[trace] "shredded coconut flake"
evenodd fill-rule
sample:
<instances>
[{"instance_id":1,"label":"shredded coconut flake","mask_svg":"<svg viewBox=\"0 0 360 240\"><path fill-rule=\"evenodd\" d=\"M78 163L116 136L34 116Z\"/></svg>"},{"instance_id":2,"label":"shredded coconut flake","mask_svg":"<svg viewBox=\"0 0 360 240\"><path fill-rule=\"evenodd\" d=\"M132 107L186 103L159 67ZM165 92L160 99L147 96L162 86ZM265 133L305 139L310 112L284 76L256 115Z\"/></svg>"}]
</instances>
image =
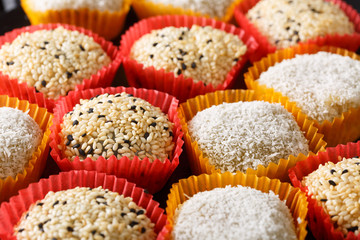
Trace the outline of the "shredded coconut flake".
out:
<instances>
[{"instance_id":1,"label":"shredded coconut flake","mask_svg":"<svg viewBox=\"0 0 360 240\"><path fill-rule=\"evenodd\" d=\"M108 11L112 12L113 11L120 11L123 5L123 0L28 0L30 5L34 10L41 11L53 10L74 9L78 9L87 8L91 10Z\"/></svg>"},{"instance_id":2,"label":"shredded coconut flake","mask_svg":"<svg viewBox=\"0 0 360 240\"><path fill-rule=\"evenodd\" d=\"M175 240L190 239L212 239L216 240L221 239L241 239L245 240L250 239L274 240L287 239L285 240L297 239L294 224L289 210L285 204L273 192L265 193L251 188L239 186L235 187L228 186L224 188L217 188L210 191L200 192L196 194L182 205L177 211L175 215L175 222L172 234Z\"/></svg>"},{"instance_id":3,"label":"shredded coconut flake","mask_svg":"<svg viewBox=\"0 0 360 240\"><path fill-rule=\"evenodd\" d=\"M267 165L271 162L278 162L280 158L286 158L290 155L296 156L300 153L307 154L309 150L307 141L292 115L288 112L279 104L272 104L267 102L257 101L250 102L224 103L218 106L214 106L197 113L189 123L189 130L193 139L197 141L205 157L209 158L210 163L222 171L227 171L234 172L238 170L245 172L247 168L257 169L258 164Z\"/></svg>"},{"instance_id":4,"label":"shredded coconut flake","mask_svg":"<svg viewBox=\"0 0 360 240\"><path fill-rule=\"evenodd\" d=\"M299 107L311 118L321 122L325 120L332 121L336 117L340 117L342 113L346 112L351 108L358 108L360 105L360 61L335 54L324 52L320 52L315 54L296 55L295 58L282 61L261 74L258 80L260 84L272 88L286 96L292 101L296 102Z\"/></svg>"}]
</instances>

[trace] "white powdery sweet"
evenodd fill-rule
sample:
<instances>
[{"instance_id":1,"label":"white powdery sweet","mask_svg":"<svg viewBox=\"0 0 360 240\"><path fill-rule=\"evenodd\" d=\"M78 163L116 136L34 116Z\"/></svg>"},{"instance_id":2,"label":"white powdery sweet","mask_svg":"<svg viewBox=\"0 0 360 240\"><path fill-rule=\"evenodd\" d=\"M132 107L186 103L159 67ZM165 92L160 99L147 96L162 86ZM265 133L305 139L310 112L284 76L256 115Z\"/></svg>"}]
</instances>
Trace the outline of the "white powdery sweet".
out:
<instances>
[{"instance_id":1,"label":"white powdery sweet","mask_svg":"<svg viewBox=\"0 0 360 240\"><path fill-rule=\"evenodd\" d=\"M28 0L30 5L32 9L39 11L55 10L72 9L80 9L87 8L91 10L107 11L112 12L121 10L123 4L123 0Z\"/></svg>"},{"instance_id":2,"label":"white powdery sweet","mask_svg":"<svg viewBox=\"0 0 360 240\"><path fill-rule=\"evenodd\" d=\"M15 178L17 174L23 170L41 142L42 134L41 130L37 123L27 114L17 109L6 107L1 107L0 110L0 179L3 179L9 176Z\"/></svg>"},{"instance_id":3,"label":"white powdery sweet","mask_svg":"<svg viewBox=\"0 0 360 240\"><path fill-rule=\"evenodd\" d=\"M220 239L236 239L251 240L255 239L272 240L288 240L297 239L293 220L289 210L285 204L273 192L265 193L255 189L240 186L234 187L228 186L224 188L216 188L210 191L200 192L196 194L188 200L183 203L181 207L177 209L175 216L175 222L172 234L174 240L197 239L217 240Z\"/></svg>"},{"instance_id":4,"label":"white powdery sweet","mask_svg":"<svg viewBox=\"0 0 360 240\"><path fill-rule=\"evenodd\" d=\"M314 54L296 55L295 58L282 61L261 74L258 83L270 88L274 88L275 91L280 92L294 102L311 118L320 122L327 120L332 122L335 117L339 117L352 108L358 108L360 105L360 61L339 55L325 52L321 52Z\"/></svg>"},{"instance_id":5,"label":"white powdery sweet","mask_svg":"<svg viewBox=\"0 0 360 240\"><path fill-rule=\"evenodd\" d=\"M277 163L282 158L287 159L289 155L297 156L299 153L308 154L309 148L307 140L297 124L293 116L288 112L279 104L273 104L261 101L226 103L208 108L196 114L188 124L189 130L193 140L197 141L200 149L209 160L210 164L214 165L223 172L227 171L234 172L238 170L245 172L247 168L257 169L258 164L266 166L271 162Z\"/></svg>"},{"instance_id":6,"label":"white powdery sweet","mask_svg":"<svg viewBox=\"0 0 360 240\"><path fill-rule=\"evenodd\" d=\"M177 1L171 0L147 0L156 3L161 3L165 5L171 5L175 7L180 7L184 9L189 9L195 12L199 12L203 14L209 15L211 17L216 17L221 18L225 16L227 10L231 5L234 1L235 0L175 0Z\"/></svg>"}]
</instances>

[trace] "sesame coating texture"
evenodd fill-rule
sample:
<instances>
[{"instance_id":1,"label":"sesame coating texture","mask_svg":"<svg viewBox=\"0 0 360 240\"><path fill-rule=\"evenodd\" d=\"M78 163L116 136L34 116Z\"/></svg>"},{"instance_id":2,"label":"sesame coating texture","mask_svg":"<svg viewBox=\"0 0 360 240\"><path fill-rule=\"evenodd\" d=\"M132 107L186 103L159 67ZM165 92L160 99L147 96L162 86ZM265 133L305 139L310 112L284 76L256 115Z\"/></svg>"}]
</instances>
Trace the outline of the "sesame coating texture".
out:
<instances>
[{"instance_id":1,"label":"sesame coating texture","mask_svg":"<svg viewBox=\"0 0 360 240\"><path fill-rule=\"evenodd\" d=\"M327 120L331 122L337 117L341 117L341 115L351 109L360 107L360 61L347 57L326 52L319 52L315 54L296 55L295 58L284 60L267 69L267 71L262 72L258 80L259 84L273 89L277 92L281 92L283 95L288 97L290 101L296 102L297 106L312 119L321 122Z\"/></svg>"},{"instance_id":2,"label":"sesame coating texture","mask_svg":"<svg viewBox=\"0 0 360 240\"><path fill-rule=\"evenodd\" d=\"M186 201L179 207L176 210L174 218L175 220L172 236L174 240L201 239L213 240L224 239L233 239L252 240L256 239L269 240L293 240L297 239L293 219L287 206L272 191L265 193L255 189L238 185L235 187L227 186L224 188L216 188L209 191L199 192Z\"/></svg>"},{"instance_id":3,"label":"sesame coating texture","mask_svg":"<svg viewBox=\"0 0 360 240\"><path fill-rule=\"evenodd\" d=\"M21 172L25 168L40 144L42 137L42 132L38 124L28 114L16 109L8 107L1 107L0 110L0 179L4 179L9 176L15 179L16 175Z\"/></svg>"},{"instance_id":4,"label":"sesame coating texture","mask_svg":"<svg viewBox=\"0 0 360 240\"><path fill-rule=\"evenodd\" d=\"M65 156L73 161L77 155L81 161L88 157L95 160L101 156L105 158L115 155L118 159L124 156L131 158L137 156L141 159L148 158L152 163L156 158L163 162L166 158L171 158L172 151L174 147L172 129L173 125L168 119L167 115L162 112L160 108L154 106L144 100L124 92L113 95L107 94L99 95L91 99L84 99L80 100L80 104L75 105L72 111L63 116L63 120L61 133L63 140L63 146L60 146L63 150Z\"/></svg>"},{"instance_id":5,"label":"sesame coating texture","mask_svg":"<svg viewBox=\"0 0 360 240\"><path fill-rule=\"evenodd\" d=\"M247 17L257 28L263 35L265 35L270 43L278 48L284 48L295 45L299 42L305 42L304 41L329 34L338 34L342 35L347 34L352 34L354 31L354 25L349 20L345 13L335 4L329 1L319 0L261 0L251 9L247 12Z\"/></svg>"},{"instance_id":6,"label":"sesame coating texture","mask_svg":"<svg viewBox=\"0 0 360 240\"><path fill-rule=\"evenodd\" d=\"M193 140L197 141L199 148L203 153L205 157L209 159L209 163L224 172L226 171L233 172L239 171L246 172L247 168L257 169L259 164L267 167L270 162L278 163L281 158L287 159L291 155L297 156L300 153L307 155L309 151L308 142L292 115L280 104L260 101L253 101L249 102L245 102L225 103L211 107L197 113L188 123L189 132Z\"/></svg>"},{"instance_id":7,"label":"sesame coating texture","mask_svg":"<svg viewBox=\"0 0 360 240\"><path fill-rule=\"evenodd\" d=\"M132 201L132 198L120 195L116 192L105 190L101 187L96 188L76 187L77 188L55 192L50 191L43 199L31 205L29 211L25 212L14 230L17 239L36 239L40 240L51 239L105 239L109 240L114 239L138 239L142 240L149 239L155 239L154 225L146 215L146 210L140 207Z\"/></svg>"},{"instance_id":8,"label":"sesame coating texture","mask_svg":"<svg viewBox=\"0 0 360 240\"><path fill-rule=\"evenodd\" d=\"M196 82L202 81L206 85L211 84L215 87L224 82L228 73L247 51L247 47L238 36L226 32L209 26L202 27L194 24L190 29L186 27L168 27L158 30L154 30L150 33L143 36L135 42L131 49L130 57L140 63L147 67L153 66L156 70L164 69L165 72L173 72L175 76L183 75L186 78L191 78Z\"/></svg>"},{"instance_id":9,"label":"sesame coating texture","mask_svg":"<svg viewBox=\"0 0 360 240\"><path fill-rule=\"evenodd\" d=\"M231 5L234 1L235 0L175 0L177 1L171 0L146 0L155 3L161 3L165 5L171 5L175 7L180 7L184 9L189 9L195 12L197 12L208 15L213 18L215 17L222 18L225 16L227 10Z\"/></svg>"},{"instance_id":10,"label":"sesame coating texture","mask_svg":"<svg viewBox=\"0 0 360 240\"><path fill-rule=\"evenodd\" d=\"M319 205L321 205L330 218L334 225L335 229L342 231L345 236L350 232L354 232L355 236L359 235L360 219L360 160L357 156L353 158L344 158L336 164L332 162L328 162L323 165L320 165L318 169L306 176L302 182L303 185L307 186L309 191L308 194L312 194L312 198L317 200Z\"/></svg>"},{"instance_id":11,"label":"sesame coating texture","mask_svg":"<svg viewBox=\"0 0 360 240\"><path fill-rule=\"evenodd\" d=\"M62 27L59 27L53 30L39 30L32 33L26 32L21 34L10 43L5 43L0 50L0 70L3 74L7 74L13 79L18 79L19 82L25 82L30 86L35 87L36 91L41 92L48 98L57 99L61 96L65 96L69 90L74 90L76 85L81 84L83 80L89 78L104 66L109 64L111 60L99 44L94 41L92 37L87 36L77 31L73 31L67 30Z\"/></svg>"},{"instance_id":12,"label":"sesame coating texture","mask_svg":"<svg viewBox=\"0 0 360 240\"><path fill-rule=\"evenodd\" d=\"M27 0L29 5L33 9L39 11L55 10L72 9L82 9L86 8L91 10L106 11L112 12L115 11L120 11L123 5L124 0L95 0L97 1L91 0Z\"/></svg>"}]
</instances>

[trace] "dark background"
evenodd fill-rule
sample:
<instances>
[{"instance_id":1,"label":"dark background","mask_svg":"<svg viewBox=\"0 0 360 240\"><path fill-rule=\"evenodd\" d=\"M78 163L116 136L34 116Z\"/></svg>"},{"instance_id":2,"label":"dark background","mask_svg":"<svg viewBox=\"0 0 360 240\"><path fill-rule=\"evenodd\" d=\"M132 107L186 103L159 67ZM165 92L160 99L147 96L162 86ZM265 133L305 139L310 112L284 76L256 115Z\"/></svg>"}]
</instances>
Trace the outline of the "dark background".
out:
<instances>
[{"instance_id":1,"label":"dark background","mask_svg":"<svg viewBox=\"0 0 360 240\"><path fill-rule=\"evenodd\" d=\"M22 10L19 3L20 0L0 0L0 36L7 32L15 28L22 27L30 24L26 16ZM154 195L154 199L159 202L161 207L165 209L166 205L166 199L172 184L176 182L180 179L189 177L191 173L186 157L186 153L184 151L180 157L180 163L162 190ZM127 17L125 26L123 32L116 38L112 41L115 45L119 45L120 41L120 37L132 24L138 20L132 9L130 11ZM48 177L49 175L56 174L60 171L53 159L49 156L46 167L42 177ZM121 65L112 85L115 86L123 85L127 86L127 84L123 68ZM360 0L343 0L353 6L360 13ZM309 240L314 239L310 231L306 239Z\"/></svg>"}]
</instances>

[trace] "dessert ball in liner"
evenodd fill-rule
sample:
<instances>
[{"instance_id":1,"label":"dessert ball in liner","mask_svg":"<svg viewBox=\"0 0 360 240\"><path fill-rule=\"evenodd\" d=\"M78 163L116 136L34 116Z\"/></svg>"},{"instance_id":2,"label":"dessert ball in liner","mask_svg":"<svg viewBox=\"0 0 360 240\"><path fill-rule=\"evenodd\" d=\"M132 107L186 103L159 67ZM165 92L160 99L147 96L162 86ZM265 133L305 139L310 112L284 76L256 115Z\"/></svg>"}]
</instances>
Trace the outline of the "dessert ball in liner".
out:
<instances>
[{"instance_id":1,"label":"dessert ball in liner","mask_svg":"<svg viewBox=\"0 0 360 240\"><path fill-rule=\"evenodd\" d=\"M115 88L112 87L104 89L101 88L70 92L68 96L59 101L54 110L54 123L51 129L51 140L50 145L52 148L51 155L62 171L77 170L92 170L115 175L118 177L123 177L131 181L153 193L159 191L164 185L179 163L179 157L182 151L183 144L181 126L176 112L178 104L178 100L172 96L164 93L153 90L119 87ZM147 101L154 106L160 108L162 112L167 114L169 119L173 124L173 128L168 130L173 136L172 141L174 147L170 155L165 159L158 159L152 160L147 157L141 159L137 156L132 157L122 156L120 159L113 155L107 158L101 156L94 160L87 156L84 160L79 158L80 154L72 160L67 157L62 149L66 140L61 136L63 117L67 113L72 111L74 106L80 102L80 99L89 99L105 93L112 94L118 94L124 92Z\"/></svg>"}]
</instances>

